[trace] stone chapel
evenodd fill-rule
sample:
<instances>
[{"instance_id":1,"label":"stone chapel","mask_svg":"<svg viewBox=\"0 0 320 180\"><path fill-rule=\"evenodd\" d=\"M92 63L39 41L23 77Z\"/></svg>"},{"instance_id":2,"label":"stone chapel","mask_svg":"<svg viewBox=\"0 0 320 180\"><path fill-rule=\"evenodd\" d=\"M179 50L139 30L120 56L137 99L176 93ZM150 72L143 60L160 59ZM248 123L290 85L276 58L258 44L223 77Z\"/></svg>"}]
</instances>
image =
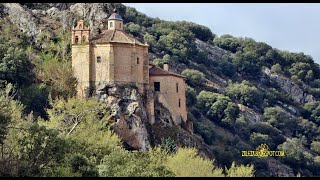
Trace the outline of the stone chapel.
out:
<instances>
[{"instance_id":1,"label":"stone chapel","mask_svg":"<svg viewBox=\"0 0 320 180\"><path fill-rule=\"evenodd\" d=\"M148 45L137 40L123 30L124 23L122 18L115 9L114 12L108 19L108 28L95 36L91 36L89 28L85 25L83 20L78 21L76 26L72 30L72 65L74 74L78 81L77 94L79 97L86 98L94 91L97 86L105 84L132 84L136 86L139 93L147 97L147 102L146 104L150 124L155 122L155 117L158 112L155 112L155 99L169 110L172 116L173 122L177 125L187 121L186 98L186 90L185 77L176 73L170 72L168 64L164 64L163 69L157 66L149 63L148 54Z\"/></svg>"}]
</instances>

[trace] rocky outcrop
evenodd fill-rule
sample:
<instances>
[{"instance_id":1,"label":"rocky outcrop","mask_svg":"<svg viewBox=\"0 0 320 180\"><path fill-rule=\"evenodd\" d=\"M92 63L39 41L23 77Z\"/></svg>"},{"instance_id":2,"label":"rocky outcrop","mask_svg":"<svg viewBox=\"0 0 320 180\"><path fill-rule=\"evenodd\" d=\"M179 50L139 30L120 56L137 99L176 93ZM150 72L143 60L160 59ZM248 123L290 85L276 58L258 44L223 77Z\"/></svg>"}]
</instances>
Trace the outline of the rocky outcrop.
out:
<instances>
[{"instance_id":1,"label":"rocky outcrop","mask_svg":"<svg viewBox=\"0 0 320 180\"><path fill-rule=\"evenodd\" d=\"M4 3L3 5L4 13L8 15L11 22L15 24L22 31L29 37L34 37L42 31L44 30L48 30L48 26L50 27L57 26L61 27L65 30L70 28L76 25L76 21L80 19L84 19L91 31L93 35L97 34L99 28L105 28L106 26L107 19L115 6L111 3L78 3L74 4L70 3L45 3L29 5L22 5L18 3Z\"/></svg>"},{"instance_id":2,"label":"rocky outcrop","mask_svg":"<svg viewBox=\"0 0 320 180\"><path fill-rule=\"evenodd\" d=\"M200 51L204 51L208 53L208 58L213 61L217 61L221 60L223 56L229 52L225 50L202 41L198 39L195 40L195 41L197 48Z\"/></svg>"},{"instance_id":3,"label":"rocky outcrop","mask_svg":"<svg viewBox=\"0 0 320 180\"><path fill-rule=\"evenodd\" d=\"M311 95L304 92L304 91L302 90L308 88L303 85L303 89L300 86L290 80L290 79L279 74L273 73L270 72L272 71L268 68L264 68L261 82L268 81L272 81L276 83L282 91L290 96L295 102L300 103L313 102L317 100Z\"/></svg>"},{"instance_id":4,"label":"rocky outcrop","mask_svg":"<svg viewBox=\"0 0 320 180\"><path fill-rule=\"evenodd\" d=\"M129 149L140 149L147 150L150 146L149 137L146 125L148 122L147 114L143 99L141 95L137 91L134 87L126 86L120 86L112 84L107 84L98 86L95 94L96 98L100 101L106 103L111 110L111 114L109 118L115 122L112 126L113 130L119 135L125 144Z\"/></svg>"},{"instance_id":5,"label":"rocky outcrop","mask_svg":"<svg viewBox=\"0 0 320 180\"><path fill-rule=\"evenodd\" d=\"M239 109L240 111L240 115L244 116L250 123L260 122L261 120L261 114L260 114L256 112L252 109L244 105L240 104L238 104Z\"/></svg>"},{"instance_id":6,"label":"rocky outcrop","mask_svg":"<svg viewBox=\"0 0 320 180\"><path fill-rule=\"evenodd\" d=\"M4 3L4 10L5 14L7 14L12 23L16 24L19 29L27 35L30 36L34 36L40 32L39 28L37 26L37 19L33 16L31 11L22 7L20 4L16 3Z\"/></svg>"}]
</instances>

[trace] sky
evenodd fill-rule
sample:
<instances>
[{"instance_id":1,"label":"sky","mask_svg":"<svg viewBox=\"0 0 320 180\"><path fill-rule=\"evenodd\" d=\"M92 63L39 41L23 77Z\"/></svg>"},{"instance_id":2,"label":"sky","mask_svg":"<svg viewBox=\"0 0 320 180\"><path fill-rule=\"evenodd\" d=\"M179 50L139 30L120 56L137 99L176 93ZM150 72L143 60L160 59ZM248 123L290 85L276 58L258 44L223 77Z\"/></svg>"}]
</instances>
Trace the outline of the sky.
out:
<instances>
[{"instance_id":1,"label":"sky","mask_svg":"<svg viewBox=\"0 0 320 180\"><path fill-rule=\"evenodd\" d=\"M316 62L320 64L320 3L123 3L123 4L134 8L150 17L157 17L163 20L174 21L180 21L185 20L206 26L210 28L212 32L219 36L224 34L228 34L239 37L249 37L254 39L259 42L264 42L275 48L282 50L287 50L291 52L302 52L313 57Z\"/></svg>"}]
</instances>

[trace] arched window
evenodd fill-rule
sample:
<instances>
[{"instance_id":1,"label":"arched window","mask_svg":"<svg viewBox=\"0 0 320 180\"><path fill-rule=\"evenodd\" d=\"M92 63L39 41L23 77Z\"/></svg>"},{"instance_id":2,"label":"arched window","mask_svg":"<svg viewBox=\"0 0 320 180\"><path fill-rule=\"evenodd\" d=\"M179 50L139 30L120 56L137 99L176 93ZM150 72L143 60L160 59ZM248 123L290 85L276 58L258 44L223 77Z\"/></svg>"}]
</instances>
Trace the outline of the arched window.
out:
<instances>
[{"instance_id":1,"label":"arched window","mask_svg":"<svg viewBox=\"0 0 320 180\"><path fill-rule=\"evenodd\" d=\"M82 43L86 41L86 36L83 36L82 39Z\"/></svg>"},{"instance_id":2,"label":"arched window","mask_svg":"<svg viewBox=\"0 0 320 180\"><path fill-rule=\"evenodd\" d=\"M137 64L139 64L139 58L137 56Z\"/></svg>"},{"instance_id":3,"label":"arched window","mask_svg":"<svg viewBox=\"0 0 320 180\"><path fill-rule=\"evenodd\" d=\"M110 27L113 27L113 22L110 22Z\"/></svg>"},{"instance_id":4,"label":"arched window","mask_svg":"<svg viewBox=\"0 0 320 180\"><path fill-rule=\"evenodd\" d=\"M176 83L176 91L178 94L178 83Z\"/></svg>"},{"instance_id":5,"label":"arched window","mask_svg":"<svg viewBox=\"0 0 320 180\"><path fill-rule=\"evenodd\" d=\"M79 38L77 37L79 36L75 36L75 43L78 43Z\"/></svg>"},{"instance_id":6,"label":"arched window","mask_svg":"<svg viewBox=\"0 0 320 180\"><path fill-rule=\"evenodd\" d=\"M79 27L79 29L82 29L82 24L80 24Z\"/></svg>"}]
</instances>

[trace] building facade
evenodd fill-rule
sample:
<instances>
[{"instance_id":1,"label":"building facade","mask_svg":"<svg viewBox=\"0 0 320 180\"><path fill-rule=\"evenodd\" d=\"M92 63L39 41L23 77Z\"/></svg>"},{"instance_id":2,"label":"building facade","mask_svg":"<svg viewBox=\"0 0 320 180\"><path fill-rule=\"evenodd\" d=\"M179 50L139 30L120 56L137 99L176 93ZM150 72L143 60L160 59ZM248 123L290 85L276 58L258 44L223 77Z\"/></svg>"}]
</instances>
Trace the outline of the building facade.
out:
<instances>
[{"instance_id":1,"label":"building facade","mask_svg":"<svg viewBox=\"0 0 320 180\"><path fill-rule=\"evenodd\" d=\"M87 98L98 86L111 83L120 84L132 84L136 86L139 92L147 97L147 107L149 120L152 124L155 120L154 101L156 99L166 107L171 113L173 121L176 125L181 124L182 121L186 122L187 118L185 90L186 90L185 77L168 71L168 65L165 65L163 69L149 63L148 54L148 45L140 42L130 35L123 31L123 21L120 15L115 11L108 19L108 29L93 37L90 36L90 30L85 25L83 20L78 21L77 26L72 29L72 65L74 74L78 81L77 90L78 97Z\"/></svg>"}]
</instances>

